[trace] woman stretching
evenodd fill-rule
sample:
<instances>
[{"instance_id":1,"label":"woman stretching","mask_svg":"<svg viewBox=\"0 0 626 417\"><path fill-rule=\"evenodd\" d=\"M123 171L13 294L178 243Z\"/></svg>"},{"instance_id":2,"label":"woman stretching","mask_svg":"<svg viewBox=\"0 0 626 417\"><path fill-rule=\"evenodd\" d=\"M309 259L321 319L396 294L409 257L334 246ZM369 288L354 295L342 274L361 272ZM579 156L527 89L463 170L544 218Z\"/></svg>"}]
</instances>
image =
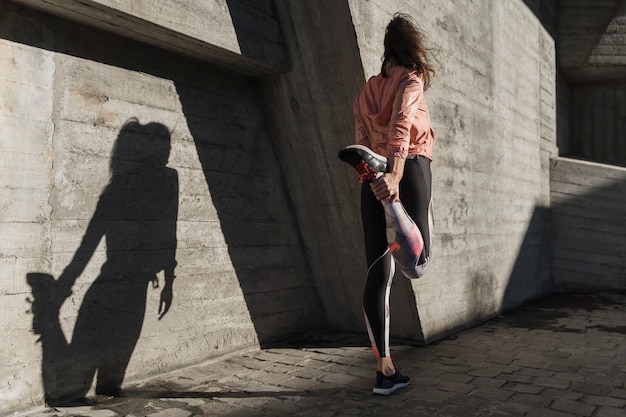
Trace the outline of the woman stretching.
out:
<instances>
[{"instance_id":1,"label":"woman stretching","mask_svg":"<svg viewBox=\"0 0 626 417\"><path fill-rule=\"evenodd\" d=\"M354 106L356 145L349 146L339 151L339 157L356 168L363 183L361 194L361 212L368 268L363 302L366 324L377 364L376 381L373 393L387 395L409 384L409 378L400 373L390 356L389 337L389 299L396 260L407 277L416 278L425 274L430 259L432 234L431 176L430 166L434 142L434 135L424 94L434 73L423 40L423 35L408 15L396 14L387 26L384 39L384 53L380 74L370 78L355 99ZM415 252L415 261L408 273L394 252L400 246L390 235L390 209L397 206L405 208L397 216L405 216L415 229L416 236L410 248L400 248L398 252Z\"/></svg>"}]
</instances>

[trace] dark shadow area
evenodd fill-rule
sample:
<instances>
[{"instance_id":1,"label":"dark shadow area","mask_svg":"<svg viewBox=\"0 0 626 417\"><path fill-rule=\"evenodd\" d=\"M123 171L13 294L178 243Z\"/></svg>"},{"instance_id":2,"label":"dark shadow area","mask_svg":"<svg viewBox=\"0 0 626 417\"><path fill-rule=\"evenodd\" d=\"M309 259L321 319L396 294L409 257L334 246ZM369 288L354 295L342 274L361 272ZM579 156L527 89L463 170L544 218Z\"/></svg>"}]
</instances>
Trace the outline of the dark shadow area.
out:
<instances>
[{"instance_id":1,"label":"dark shadow area","mask_svg":"<svg viewBox=\"0 0 626 417\"><path fill-rule=\"evenodd\" d=\"M309 415L315 415L318 405L323 407L316 412L323 410L340 410L338 415L343 415L342 411L353 408L352 402L362 403L373 395L370 390L342 384L325 383L328 388L316 387L297 389L282 389L270 383L272 389L266 390L253 388L237 390L227 387L219 391L206 391L178 389L174 387L160 386L150 386L125 390L118 398L95 397L78 401L68 405L67 412L73 407L89 407L93 412L104 411L127 415L139 415L156 409L165 416L169 410L173 415L186 411L195 416L276 416L300 415L297 410L304 410ZM131 410L133 414L126 414Z\"/></svg>"},{"instance_id":2,"label":"dark shadow area","mask_svg":"<svg viewBox=\"0 0 626 417\"><path fill-rule=\"evenodd\" d=\"M293 334L283 340L273 343L271 348L315 349L315 348L354 347L371 347L371 343L368 338L366 332L358 333L350 333L331 331L316 331L304 333ZM406 341L391 337L392 343L408 343Z\"/></svg>"},{"instance_id":3,"label":"dark shadow area","mask_svg":"<svg viewBox=\"0 0 626 417\"><path fill-rule=\"evenodd\" d=\"M229 92L225 97L176 81L175 85L211 197L228 250L229 258L234 268L261 346L266 348L296 329L306 330L319 328L325 317L311 313L319 308L319 301L315 287L311 280L292 206L265 124L256 93L256 88L251 81L242 79L236 85L226 84L233 80L223 79Z\"/></svg>"},{"instance_id":4,"label":"dark shadow area","mask_svg":"<svg viewBox=\"0 0 626 417\"><path fill-rule=\"evenodd\" d=\"M96 374L96 394L115 394L121 387L129 361L140 335L144 318L148 285L162 286L159 318L168 312L173 299L173 287L177 241L176 228L178 209L178 178L176 170L166 167L170 152L170 133L165 125L158 123L141 124L133 119L123 126L115 142L110 165L110 182L102 193L82 240L71 261L57 280L48 274L28 273L27 280L32 289L33 331L39 334L43 352L42 369L46 401L52 404L85 396ZM59 308L71 294L71 288L82 273L103 238L106 244L106 259L98 276L88 289L79 310L72 336L67 340L59 322ZM160 284L157 275L161 271L165 275Z\"/></svg>"},{"instance_id":5,"label":"dark shadow area","mask_svg":"<svg viewBox=\"0 0 626 417\"><path fill-rule=\"evenodd\" d=\"M600 80L592 83L579 83L571 84L570 90L571 94L570 109L572 116L570 126L570 135L569 140L571 148L569 155L580 159L618 166L626 167L626 119L625 115L626 103L626 81L622 80L605 81ZM623 51L626 56L626 42Z\"/></svg>"},{"instance_id":6,"label":"dark shadow area","mask_svg":"<svg viewBox=\"0 0 626 417\"><path fill-rule=\"evenodd\" d=\"M277 16L278 16L274 0L225 0L229 11L242 55L267 63L277 68L286 68L289 64Z\"/></svg>"},{"instance_id":7,"label":"dark shadow area","mask_svg":"<svg viewBox=\"0 0 626 417\"><path fill-rule=\"evenodd\" d=\"M606 333L624 334L626 327L621 323L600 322L587 319L582 327L580 317L587 316L589 312L594 311L593 318L601 320L604 315L622 317L626 311L626 292L622 291L610 292L589 292L555 293L541 299L527 303L522 307L504 314L490 322L508 328L523 328L531 330L546 330L567 333L586 333L594 330Z\"/></svg>"},{"instance_id":8,"label":"dark shadow area","mask_svg":"<svg viewBox=\"0 0 626 417\"><path fill-rule=\"evenodd\" d=\"M502 306L504 310L509 310L518 306L530 299L535 299L550 293L551 287L551 252L550 219L550 208L536 207L530 219L508 282L503 298Z\"/></svg>"}]
</instances>

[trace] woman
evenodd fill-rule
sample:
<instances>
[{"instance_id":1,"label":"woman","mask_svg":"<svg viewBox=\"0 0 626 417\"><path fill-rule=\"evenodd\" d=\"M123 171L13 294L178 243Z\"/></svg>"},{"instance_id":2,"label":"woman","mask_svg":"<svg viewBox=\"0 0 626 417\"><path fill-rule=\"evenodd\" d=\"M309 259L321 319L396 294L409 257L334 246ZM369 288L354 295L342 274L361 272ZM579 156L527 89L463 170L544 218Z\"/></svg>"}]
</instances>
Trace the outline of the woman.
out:
<instances>
[{"instance_id":1,"label":"woman","mask_svg":"<svg viewBox=\"0 0 626 417\"><path fill-rule=\"evenodd\" d=\"M410 17L403 14L396 14L386 28L383 60L380 74L369 79L354 102L356 144L342 149L339 154L340 158L354 166L360 173L360 181L365 180L361 191L361 210L368 266L368 272L364 295L364 311L367 328L377 362L376 383L374 393L387 395L409 384L409 378L398 372L390 355L389 340L389 296L395 269L395 264L386 229L385 208L401 200L402 205L421 233L423 241L418 254L416 278L424 274L430 260L432 233L431 177L430 166L434 142L434 133L431 127L429 113L424 97L434 71L423 43L423 36Z\"/></svg>"}]
</instances>

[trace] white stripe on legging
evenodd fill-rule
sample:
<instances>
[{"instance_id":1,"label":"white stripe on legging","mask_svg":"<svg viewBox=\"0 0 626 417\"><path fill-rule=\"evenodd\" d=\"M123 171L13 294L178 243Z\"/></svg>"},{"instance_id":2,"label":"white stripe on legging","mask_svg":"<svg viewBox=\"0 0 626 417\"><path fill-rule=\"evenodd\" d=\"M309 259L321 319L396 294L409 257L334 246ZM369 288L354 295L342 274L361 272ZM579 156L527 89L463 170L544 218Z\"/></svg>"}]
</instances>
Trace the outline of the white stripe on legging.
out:
<instances>
[{"instance_id":1,"label":"white stripe on legging","mask_svg":"<svg viewBox=\"0 0 626 417\"><path fill-rule=\"evenodd\" d=\"M390 263L390 268L387 280L384 298L385 302L384 321L384 338L383 345L384 351L384 356L389 358L390 354L389 338L390 326L389 300L392 283L395 272L395 261L392 259ZM372 345L376 350L378 355L380 356L380 352L376 344L368 317L364 309L363 310L365 318L367 331ZM387 250L378 258L374 261L367 271L368 275L372 267L378 262L390 251L388 247Z\"/></svg>"}]
</instances>

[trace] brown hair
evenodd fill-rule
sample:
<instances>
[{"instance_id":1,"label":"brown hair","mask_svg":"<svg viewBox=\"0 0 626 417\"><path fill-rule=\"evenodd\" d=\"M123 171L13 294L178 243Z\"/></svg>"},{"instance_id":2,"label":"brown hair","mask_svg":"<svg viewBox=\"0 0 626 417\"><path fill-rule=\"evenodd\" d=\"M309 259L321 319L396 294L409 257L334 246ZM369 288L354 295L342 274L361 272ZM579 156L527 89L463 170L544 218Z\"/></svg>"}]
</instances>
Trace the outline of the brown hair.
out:
<instances>
[{"instance_id":1,"label":"brown hair","mask_svg":"<svg viewBox=\"0 0 626 417\"><path fill-rule=\"evenodd\" d=\"M384 52L381 73L383 77L387 77L386 66L390 59L394 60L396 64L405 67L415 70L421 75L424 83L424 89L427 89L430 84L431 79L435 74L434 68L430 61L428 54L429 50L425 47L424 42L425 36L410 16L400 13L396 13L386 28L384 40Z\"/></svg>"}]
</instances>

